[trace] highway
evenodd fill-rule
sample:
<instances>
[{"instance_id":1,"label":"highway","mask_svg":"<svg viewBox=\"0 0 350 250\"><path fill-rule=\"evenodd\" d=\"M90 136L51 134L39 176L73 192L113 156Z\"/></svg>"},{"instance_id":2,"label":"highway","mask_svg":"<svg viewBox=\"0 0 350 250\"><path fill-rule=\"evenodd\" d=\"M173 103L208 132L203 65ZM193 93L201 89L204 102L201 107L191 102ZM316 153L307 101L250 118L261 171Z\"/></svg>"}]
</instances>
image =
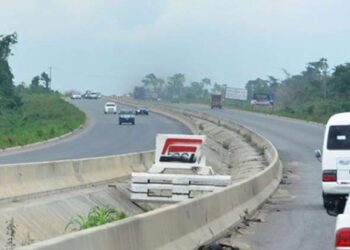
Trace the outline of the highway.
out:
<instances>
[{"instance_id":1,"label":"highway","mask_svg":"<svg viewBox=\"0 0 350 250\"><path fill-rule=\"evenodd\" d=\"M137 116L135 125L133 126L128 124L118 125L117 120L117 115L110 114L106 115L102 112L106 99L100 99L98 100L71 100L69 101L86 113L89 118L86 128L81 130L70 136L58 141L43 144L18 150L0 153L0 164L62 160L67 159L76 159L137 152L155 149L155 137L157 133L189 133L189 130L181 124L165 117L152 113L148 116Z\"/></svg>"},{"instance_id":2,"label":"highway","mask_svg":"<svg viewBox=\"0 0 350 250\"><path fill-rule=\"evenodd\" d=\"M212 110L208 107L201 105L179 105L183 108L206 112L216 116L235 121L250 128L270 140L277 148L284 166L284 182L269 203L262 208L259 215L263 217L263 223L258 223L253 226L249 233L240 238L244 243L250 245L251 249L267 250L278 249L289 250L334 249L334 241L335 217L330 217L323 208L321 196L321 166L314 156L314 149L321 148L324 129L322 125L273 116L241 111L224 109L216 109Z\"/></svg>"},{"instance_id":3,"label":"highway","mask_svg":"<svg viewBox=\"0 0 350 250\"><path fill-rule=\"evenodd\" d=\"M248 244L254 249L264 250L279 249L293 250L298 249L332 249L334 242L335 217L328 216L322 206L320 163L313 157L313 150L321 147L324 129L322 125L304 122L290 119L241 111L225 109L221 110L217 109L211 110L208 106L198 105L187 105L179 104L180 107L209 113L215 116L235 121L250 128L270 140L277 148L284 166L284 182L271 200L261 210L260 215L264 222L256 224L251 228L251 232L242 236L239 240ZM157 133L190 133L184 126L169 119L152 113L148 116L137 116L135 126L129 125L117 126L116 115L103 115L103 105L106 100L78 100L73 103L89 115L89 119L86 128L69 137L59 141L13 152L4 152L0 154L0 163L33 162L101 156L149 150L154 148L154 138Z\"/></svg>"}]
</instances>

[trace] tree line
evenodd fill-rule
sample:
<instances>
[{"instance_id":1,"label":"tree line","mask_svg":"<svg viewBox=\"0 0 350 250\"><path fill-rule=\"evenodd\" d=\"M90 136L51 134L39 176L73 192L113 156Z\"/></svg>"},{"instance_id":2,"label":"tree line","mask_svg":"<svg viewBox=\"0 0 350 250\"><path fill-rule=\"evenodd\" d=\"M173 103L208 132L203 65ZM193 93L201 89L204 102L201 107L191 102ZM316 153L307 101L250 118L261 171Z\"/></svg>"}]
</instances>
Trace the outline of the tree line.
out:
<instances>
[{"instance_id":1,"label":"tree line","mask_svg":"<svg viewBox=\"0 0 350 250\"><path fill-rule=\"evenodd\" d=\"M248 99L244 106L240 105L237 107L244 107L249 108L250 102L254 95L258 93L269 94L273 96L275 105L274 112L291 116L309 119L319 121L324 121L331 115L338 112L350 111L350 63L346 63L338 65L330 69L327 58L322 58L317 61L307 63L305 69L298 74L292 75L286 69L282 69L284 75L284 79L279 79L273 76L269 75L265 78L258 78L254 80L249 80L245 85L248 95ZM210 98L210 92L215 91L220 91L224 96L227 85L223 84L213 83L211 79L206 78L186 84L186 80L185 75L179 73L169 77L165 80L152 73L147 75L141 80L141 84L135 87L133 92L134 98L158 100L158 99L175 102L180 101L208 102ZM234 101L226 100L226 105L234 105Z\"/></svg>"},{"instance_id":2,"label":"tree line","mask_svg":"<svg viewBox=\"0 0 350 250\"><path fill-rule=\"evenodd\" d=\"M226 89L226 85L222 85L217 83L212 83L211 79L207 78L204 78L199 81L193 81L186 85L186 78L184 74L178 73L173 75L169 77L165 80L156 76L153 72L145 76L141 81L141 85L134 87L133 96L138 99L164 100L173 102L186 101L192 100L193 101L199 101L208 100L210 97L210 91L222 91Z\"/></svg>"},{"instance_id":3,"label":"tree line","mask_svg":"<svg viewBox=\"0 0 350 250\"><path fill-rule=\"evenodd\" d=\"M334 113L349 111L350 107L349 98L350 100L350 63L340 64L330 69L327 58L322 58L317 61L307 63L305 69L298 74L292 75L287 70L282 69L285 75L284 79L280 80L272 76L268 76L267 79L258 78L247 82L246 87L250 99L254 93L268 93L273 95L276 106L278 112L305 118L312 120L323 121L327 119Z\"/></svg>"}]
</instances>

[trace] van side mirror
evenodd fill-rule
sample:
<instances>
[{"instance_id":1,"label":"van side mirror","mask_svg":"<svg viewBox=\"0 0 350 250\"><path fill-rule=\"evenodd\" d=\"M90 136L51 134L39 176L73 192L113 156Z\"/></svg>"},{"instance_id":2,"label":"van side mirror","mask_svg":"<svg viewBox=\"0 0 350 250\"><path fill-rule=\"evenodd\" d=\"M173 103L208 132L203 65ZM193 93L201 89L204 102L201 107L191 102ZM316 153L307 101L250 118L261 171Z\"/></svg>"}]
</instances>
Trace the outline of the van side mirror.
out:
<instances>
[{"instance_id":1,"label":"van side mirror","mask_svg":"<svg viewBox=\"0 0 350 250\"><path fill-rule=\"evenodd\" d=\"M321 161L322 153L320 149L316 149L314 152L316 158L320 161Z\"/></svg>"}]
</instances>

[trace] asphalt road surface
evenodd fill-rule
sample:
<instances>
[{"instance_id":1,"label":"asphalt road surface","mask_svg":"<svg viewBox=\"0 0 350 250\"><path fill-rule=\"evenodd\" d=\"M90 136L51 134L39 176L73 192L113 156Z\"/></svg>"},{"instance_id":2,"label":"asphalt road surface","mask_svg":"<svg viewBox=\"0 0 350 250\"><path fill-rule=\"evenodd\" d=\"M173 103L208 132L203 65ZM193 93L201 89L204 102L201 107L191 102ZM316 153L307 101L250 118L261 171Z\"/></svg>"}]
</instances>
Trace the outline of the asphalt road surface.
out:
<instances>
[{"instance_id":1,"label":"asphalt road surface","mask_svg":"<svg viewBox=\"0 0 350 250\"><path fill-rule=\"evenodd\" d=\"M201 105L182 105L183 108L189 108L195 110L207 112L216 116L235 121L252 129L270 140L277 148L284 166L284 182L271 200L270 204L265 205L262 210L266 214L262 223L254 224L253 231L241 237L243 241L248 242L252 249L265 250L312 250L334 249L334 241L335 217L330 217L323 208L321 194L321 164L314 158L314 149L318 148L322 148L322 144L324 129L323 125L316 124L273 116L241 111L222 109L223 110L216 109L212 110L208 107Z\"/></svg>"},{"instance_id":2,"label":"asphalt road surface","mask_svg":"<svg viewBox=\"0 0 350 250\"><path fill-rule=\"evenodd\" d=\"M111 114L105 115L103 109L106 99L100 99L98 100L78 100L70 101L87 114L89 118L86 128L79 131L73 135L59 141L48 143L11 152L4 152L0 153L0 164L31 162L37 162L70 159L74 159L103 156L144 151L155 149L155 136L159 133L190 133L188 129L183 125L168 118L152 113L148 116L136 116L136 120L135 125L126 124L118 125L117 115Z\"/></svg>"}]
</instances>

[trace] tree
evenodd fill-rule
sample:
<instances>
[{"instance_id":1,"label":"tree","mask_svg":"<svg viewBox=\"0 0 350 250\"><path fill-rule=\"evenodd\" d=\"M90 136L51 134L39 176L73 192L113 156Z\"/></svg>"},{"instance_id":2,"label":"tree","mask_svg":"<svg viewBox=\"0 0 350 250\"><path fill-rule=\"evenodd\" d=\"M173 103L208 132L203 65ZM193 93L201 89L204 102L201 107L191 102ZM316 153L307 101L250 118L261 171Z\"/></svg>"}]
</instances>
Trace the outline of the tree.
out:
<instances>
[{"instance_id":1,"label":"tree","mask_svg":"<svg viewBox=\"0 0 350 250\"><path fill-rule=\"evenodd\" d=\"M145 85L144 86L148 91L151 97L157 99L162 96L162 94L164 86L165 81L163 79L156 77L156 75L152 73L147 75L146 75L141 82Z\"/></svg>"},{"instance_id":2,"label":"tree","mask_svg":"<svg viewBox=\"0 0 350 250\"><path fill-rule=\"evenodd\" d=\"M350 99L350 63L346 63L346 64L336 66L332 76L331 82L331 86L330 90L332 95L336 97L348 100Z\"/></svg>"},{"instance_id":3,"label":"tree","mask_svg":"<svg viewBox=\"0 0 350 250\"><path fill-rule=\"evenodd\" d=\"M257 93L269 93L269 82L260 78L255 79L257 80L251 80L246 83L246 87L248 94L248 98L251 99L252 99L254 94Z\"/></svg>"},{"instance_id":4,"label":"tree","mask_svg":"<svg viewBox=\"0 0 350 250\"><path fill-rule=\"evenodd\" d=\"M211 85L212 84L210 79L208 78L203 78L201 81L201 83L203 87L203 94L202 94L204 98L209 96L209 88Z\"/></svg>"},{"instance_id":5,"label":"tree","mask_svg":"<svg viewBox=\"0 0 350 250\"><path fill-rule=\"evenodd\" d=\"M3 36L5 35L0 35L0 108L15 108L21 105L21 99L16 95L14 86L13 81L13 76L8 62L8 58L11 54L11 46L17 43L17 35L18 34L14 33L9 35Z\"/></svg>"},{"instance_id":6,"label":"tree","mask_svg":"<svg viewBox=\"0 0 350 250\"><path fill-rule=\"evenodd\" d=\"M308 63L306 70L302 72L302 73L312 85L315 90L320 92L320 96L323 96L324 99L327 99L327 91L328 71L329 67L327 61L327 59L323 58L322 57L319 61L313 62Z\"/></svg>"},{"instance_id":7,"label":"tree","mask_svg":"<svg viewBox=\"0 0 350 250\"><path fill-rule=\"evenodd\" d=\"M209 87L211 84L211 80L208 78L204 78L201 80L201 84L202 83L204 87Z\"/></svg>"},{"instance_id":8,"label":"tree","mask_svg":"<svg viewBox=\"0 0 350 250\"><path fill-rule=\"evenodd\" d=\"M34 76L31 82L31 88L38 88L40 84L40 77L39 76L35 76L35 78Z\"/></svg>"},{"instance_id":9,"label":"tree","mask_svg":"<svg viewBox=\"0 0 350 250\"><path fill-rule=\"evenodd\" d=\"M203 93L203 84L200 82L191 82L190 87L187 88L186 94L186 98L189 99L197 99L202 97Z\"/></svg>"},{"instance_id":10,"label":"tree","mask_svg":"<svg viewBox=\"0 0 350 250\"><path fill-rule=\"evenodd\" d=\"M280 84L277 78L276 78L272 76L268 76L269 92L274 95L275 95Z\"/></svg>"},{"instance_id":11,"label":"tree","mask_svg":"<svg viewBox=\"0 0 350 250\"><path fill-rule=\"evenodd\" d=\"M185 81L185 75L179 73L177 74L172 75L174 76L168 77L167 87L168 97L170 97L171 100L175 100L174 99L178 100L182 95L183 90Z\"/></svg>"},{"instance_id":12,"label":"tree","mask_svg":"<svg viewBox=\"0 0 350 250\"><path fill-rule=\"evenodd\" d=\"M50 78L46 72L43 72L41 75L40 79L44 82L45 88L47 90L49 90L50 86L51 79Z\"/></svg>"}]
</instances>

